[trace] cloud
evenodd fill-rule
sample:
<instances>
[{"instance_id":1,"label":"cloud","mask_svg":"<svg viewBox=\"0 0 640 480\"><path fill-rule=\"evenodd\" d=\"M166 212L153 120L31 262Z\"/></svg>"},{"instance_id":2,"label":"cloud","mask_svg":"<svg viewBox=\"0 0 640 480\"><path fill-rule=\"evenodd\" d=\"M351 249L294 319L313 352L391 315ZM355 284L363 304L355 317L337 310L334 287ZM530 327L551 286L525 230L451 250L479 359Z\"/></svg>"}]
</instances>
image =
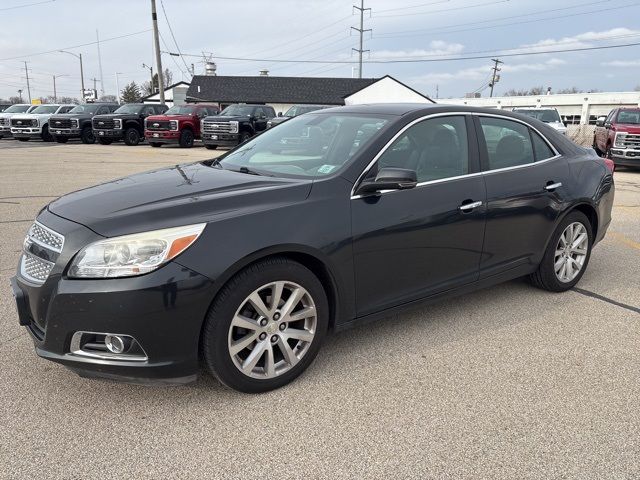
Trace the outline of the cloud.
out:
<instances>
[{"instance_id":1,"label":"cloud","mask_svg":"<svg viewBox=\"0 0 640 480\"><path fill-rule=\"evenodd\" d=\"M640 67L640 59L636 60L618 60L606 62L604 62L600 65L607 66L623 68L629 68Z\"/></svg>"},{"instance_id":2,"label":"cloud","mask_svg":"<svg viewBox=\"0 0 640 480\"><path fill-rule=\"evenodd\" d=\"M514 50L516 52L537 52L558 49L565 49L586 48L596 46L593 42L596 41L602 42L604 40L619 40L626 37L640 36L640 30L625 28L621 27L599 32L591 31L582 33L577 35L564 37L557 39L546 39L530 44L525 44Z\"/></svg>"},{"instance_id":3,"label":"cloud","mask_svg":"<svg viewBox=\"0 0 640 480\"><path fill-rule=\"evenodd\" d=\"M393 59L417 57L421 57L449 55L456 55L462 53L465 49L464 45L457 43L450 43L439 40L429 42L428 49L396 50L378 50L372 53L372 58L381 59Z\"/></svg>"}]
</instances>

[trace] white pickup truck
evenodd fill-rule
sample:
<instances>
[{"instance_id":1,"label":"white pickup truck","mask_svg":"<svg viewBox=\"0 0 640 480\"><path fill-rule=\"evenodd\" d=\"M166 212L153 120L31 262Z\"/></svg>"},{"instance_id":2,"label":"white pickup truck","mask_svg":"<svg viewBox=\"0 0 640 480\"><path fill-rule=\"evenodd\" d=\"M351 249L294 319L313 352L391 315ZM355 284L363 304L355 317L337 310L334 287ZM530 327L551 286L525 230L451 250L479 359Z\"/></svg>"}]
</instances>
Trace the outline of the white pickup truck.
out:
<instances>
[{"instance_id":1,"label":"white pickup truck","mask_svg":"<svg viewBox=\"0 0 640 480\"><path fill-rule=\"evenodd\" d=\"M48 124L49 118L55 114L61 114L69 112L76 105L68 104L61 105L59 104L44 104L38 106L28 113L22 114L17 114L10 118L12 136L21 141L27 141L33 138L40 138L44 141L52 141L53 138L49 131Z\"/></svg>"},{"instance_id":2,"label":"white pickup truck","mask_svg":"<svg viewBox=\"0 0 640 480\"><path fill-rule=\"evenodd\" d=\"M10 119L17 114L29 113L37 107L37 105L25 104L14 104L9 107L0 114L0 138L11 137L11 128Z\"/></svg>"}]
</instances>

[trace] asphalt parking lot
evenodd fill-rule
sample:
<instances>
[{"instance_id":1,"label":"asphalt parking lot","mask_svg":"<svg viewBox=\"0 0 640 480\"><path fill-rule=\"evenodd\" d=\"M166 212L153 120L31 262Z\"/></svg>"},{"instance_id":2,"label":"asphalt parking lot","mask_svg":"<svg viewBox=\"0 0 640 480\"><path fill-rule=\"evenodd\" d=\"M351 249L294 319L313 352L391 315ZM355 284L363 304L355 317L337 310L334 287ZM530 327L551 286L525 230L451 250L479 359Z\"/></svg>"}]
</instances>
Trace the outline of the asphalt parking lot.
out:
<instances>
[{"instance_id":1,"label":"asphalt parking lot","mask_svg":"<svg viewBox=\"0 0 640 480\"><path fill-rule=\"evenodd\" d=\"M249 396L225 389L207 377L183 387L144 387L81 378L60 366L35 357L29 335L18 325L8 282L14 272L25 232L41 207L58 195L109 179L162 166L205 159L217 154L201 147L186 149L65 144L24 143L2 139L0 147L0 478L20 479L151 478L584 478L640 479L640 171L619 170L615 175L617 191L612 224L605 240L597 246L578 290L553 295L516 281L330 336L313 366L294 384L268 394Z\"/></svg>"}]
</instances>

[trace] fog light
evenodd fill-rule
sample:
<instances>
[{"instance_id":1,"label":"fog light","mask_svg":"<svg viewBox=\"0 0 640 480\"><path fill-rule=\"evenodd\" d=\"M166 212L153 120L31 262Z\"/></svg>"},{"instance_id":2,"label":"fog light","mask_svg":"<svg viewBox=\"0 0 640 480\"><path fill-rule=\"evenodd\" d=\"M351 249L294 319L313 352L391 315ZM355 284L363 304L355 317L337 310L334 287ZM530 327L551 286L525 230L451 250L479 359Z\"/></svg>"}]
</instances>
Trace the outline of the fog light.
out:
<instances>
[{"instance_id":1,"label":"fog light","mask_svg":"<svg viewBox=\"0 0 640 480\"><path fill-rule=\"evenodd\" d=\"M120 354L124 352L126 344L124 338L117 335L105 335L105 344L108 350L113 353Z\"/></svg>"}]
</instances>

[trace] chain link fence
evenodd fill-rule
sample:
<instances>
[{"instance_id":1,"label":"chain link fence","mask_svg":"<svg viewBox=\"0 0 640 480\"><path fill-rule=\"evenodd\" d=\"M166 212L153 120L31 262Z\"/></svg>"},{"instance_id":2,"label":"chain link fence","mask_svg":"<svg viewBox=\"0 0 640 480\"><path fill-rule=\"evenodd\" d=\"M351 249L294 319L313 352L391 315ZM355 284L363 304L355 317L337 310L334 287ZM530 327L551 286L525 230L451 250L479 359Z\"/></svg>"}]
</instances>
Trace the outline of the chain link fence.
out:
<instances>
[{"instance_id":1,"label":"chain link fence","mask_svg":"<svg viewBox=\"0 0 640 480\"><path fill-rule=\"evenodd\" d=\"M567 136L570 139L574 142L582 146L587 147L592 147L595 130L595 125L568 125Z\"/></svg>"}]
</instances>

